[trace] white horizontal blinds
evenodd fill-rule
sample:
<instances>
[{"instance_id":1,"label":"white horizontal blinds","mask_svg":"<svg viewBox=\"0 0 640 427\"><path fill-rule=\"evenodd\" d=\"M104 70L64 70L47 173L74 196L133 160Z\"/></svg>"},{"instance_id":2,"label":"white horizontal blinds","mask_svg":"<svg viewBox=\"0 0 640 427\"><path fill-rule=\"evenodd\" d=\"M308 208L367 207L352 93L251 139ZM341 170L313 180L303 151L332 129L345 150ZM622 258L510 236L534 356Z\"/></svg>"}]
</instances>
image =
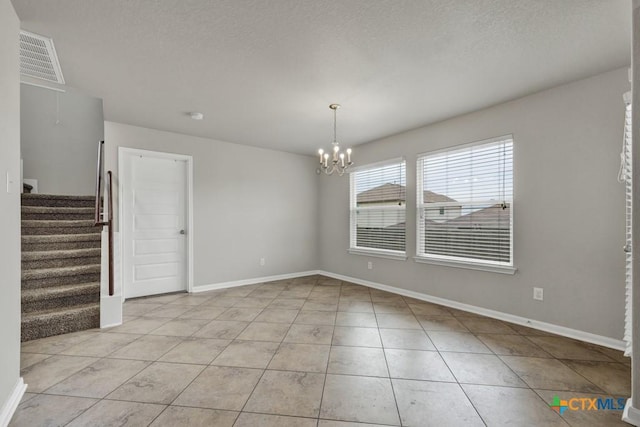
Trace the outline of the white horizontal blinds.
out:
<instances>
[{"instance_id":1,"label":"white horizontal blinds","mask_svg":"<svg viewBox=\"0 0 640 427\"><path fill-rule=\"evenodd\" d=\"M443 151L428 153L419 157L417 162L418 216L417 256L506 265L512 266L512 211L511 207L513 194L513 142L510 136Z\"/></svg>"},{"instance_id":2,"label":"white horizontal blinds","mask_svg":"<svg viewBox=\"0 0 640 427\"><path fill-rule=\"evenodd\" d=\"M394 162L361 169L351 173L351 248L360 249L369 249L385 251L405 252L406 230L406 169L404 160L399 160Z\"/></svg>"},{"instance_id":3,"label":"white horizontal blinds","mask_svg":"<svg viewBox=\"0 0 640 427\"><path fill-rule=\"evenodd\" d=\"M631 248L632 248L632 144L632 117L631 104L626 102L624 128L623 147L621 155L621 167L619 180L625 183L625 207L626 217L625 232L626 236L625 257L625 324L624 339L626 346L624 355L631 356L632 338L632 256Z\"/></svg>"}]
</instances>

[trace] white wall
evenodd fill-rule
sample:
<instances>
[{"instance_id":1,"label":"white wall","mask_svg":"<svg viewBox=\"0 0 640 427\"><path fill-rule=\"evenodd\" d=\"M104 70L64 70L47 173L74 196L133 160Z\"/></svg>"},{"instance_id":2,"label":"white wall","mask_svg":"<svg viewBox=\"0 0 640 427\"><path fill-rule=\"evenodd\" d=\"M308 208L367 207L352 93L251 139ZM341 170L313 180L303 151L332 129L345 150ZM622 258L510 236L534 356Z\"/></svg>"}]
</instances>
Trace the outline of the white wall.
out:
<instances>
[{"instance_id":1,"label":"white wall","mask_svg":"<svg viewBox=\"0 0 640 427\"><path fill-rule=\"evenodd\" d=\"M353 159L360 165L405 156L407 163L407 262L347 254L349 239L349 180L328 178L322 181L320 191L320 262L322 270L406 289L621 340L623 331L624 275L624 186L616 181L618 171L624 108L621 95L630 88L625 68L548 90L483 110L356 147ZM415 182L416 154L506 134L514 135L514 258L518 272L514 276L456 268L415 263L412 258L415 254ZM545 300L541 303L532 299L533 286L543 287ZM373 261L374 270L367 270L367 261Z\"/></svg>"},{"instance_id":2,"label":"white wall","mask_svg":"<svg viewBox=\"0 0 640 427\"><path fill-rule=\"evenodd\" d=\"M0 0L0 221L0 270L2 277L0 281L0 342L2 346L0 353L0 423L4 414L1 413L16 385L19 378L20 343L20 172L20 111L18 57L18 45L19 21L9 0ZM8 193L6 178L8 172L11 180Z\"/></svg>"},{"instance_id":3,"label":"white wall","mask_svg":"<svg viewBox=\"0 0 640 427\"><path fill-rule=\"evenodd\" d=\"M317 180L315 160L310 157L263 149L110 122L105 122L105 168L114 172L114 194L117 194L117 147L125 147L192 155L194 160L194 281L196 286L317 269ZM266 257L266 265L261 267L258 260Z\"/></svg>"},{"instance_id":4,"label":"white wall","mask_svg":"<svg viewBox=\"0 0 640 427\"><path fill-rule=\"evenodd\" d=\"M70 195L92 195L95 191L95 176L97 144L104 136L103 104L101 99L86 95L68 86L64 86L64 93L23 84L21 88L21 150L24 163L24 178L38 179L38 193Z\"/></svg>"}]
</instances>

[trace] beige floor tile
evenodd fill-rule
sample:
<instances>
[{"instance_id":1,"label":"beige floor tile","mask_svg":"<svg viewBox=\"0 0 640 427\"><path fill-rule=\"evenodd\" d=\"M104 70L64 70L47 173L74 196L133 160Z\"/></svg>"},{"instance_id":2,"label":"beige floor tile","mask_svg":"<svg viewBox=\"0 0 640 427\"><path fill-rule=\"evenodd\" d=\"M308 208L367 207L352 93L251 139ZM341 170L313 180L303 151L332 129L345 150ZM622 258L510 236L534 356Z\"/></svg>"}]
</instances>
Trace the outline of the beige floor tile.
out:
<instances>
[{"instance_id":1,"label":"beige floor tile","mask_svg":"<svg viewBox=\"0 0 640 427\"><path fill-rule=\"evenodd\" d=\"M521 325L510 323L508 323L509 327L514 330L519 334L525 336L550 336L557 337L557 335L544 331Z\"/></svg>"},{"instance_id":2,"label":"beige floor tile","mask_svg":"<svg viewBox=\"0 0 640 427\"><path fill-rule=\"evenodd\" d=\"M185 339L159 359L159 361L178 363L207 364L211 363L231 342L231 340L225 340L189 337Z\"/></svg>"},{"instance_id":3,"label":"beige floor tile","mask_svg":"<svg viewBox=\"0 0 640 427\"><path fill-rule=\"evenodd\" d=\"M95 334L90 338L64 350L59 354L82 356L104 357L110 354L139 338L142 335L132 334L108 333L98 333L100 334Z\"/></svg>"},{"instance_id":4,"label":"beige floor tile","mask_svg":"<svg viewBox=\"0 0 640 427\"><path fill-rule=\"evenodd\" d=\"M436 350L435 347L425 332L421 330L403 329L379 329L383 345L386 348L404 349L423 350Z\"/></svg>"},{"instance_id":5,"label":"beige floor tile","mask_svg":"<svg viewBox=\"0 0 640 427\"><path fill-rule=\"evenodd\" d=\"M215 296L210 299L202 304L202 307L208 306L223 307L232 307L240 301L241 297L235 297Z\"/></svg>"},{"instance_id":6,"label":"beige floor tile","mask_svg":"<svg viewBox=\"0 0 640 427\"><path fill-rule=\"evenodd\" d=\"M184 293L177 293L173 294L167 294L159 296L154 296L146 298L134 300L142 303L151 303L166 304L174 301L183 297L188 294Z\"/></svg>"},{"instance_id":7,"label":"beige floor tile","mask_svg":"<svg viewBox=\"0 0 640 427\"><path fill-rule=\"evenodd\" d=\"M148 425L156 416L162 412L165 407L162 405L142 403L118 401L102 400L73 421L68 425L71 427L97 427L126 426L134 427Z\"/></svg>"},{"instance_id":8,"label":"beige floor tile","mask_svg":"<svg viewBox=\"0 0 640 427\"><path fill-rule=\"evenodd\" d=\"M320 419L318 423L318 427L387 427L390 425L377 424L373 424L354 422L337 421L331 420L324 420Z\"/></svg>"},{"instance_id":9,"label":"beige floor tile","mask_svg":"<svg viewBox=\"0 0 640 427\"><path fill-rule=\"evenodd\" d=\"M227 321L214 320L209 323L193 334L194 337L212 338L221 339L234 339L246 328L249 322Z\"/></svg>"},{"instance_id":10,"label":"beige floor tile","mask_svg":"<svg viewBox=\"0 0 640 427\"><path fill-rule=\"evenodd\" d=\"M300 311L294 322L296 324L321 325L327 325L331 326L335 324L336 318L336 312L318 311Z\"/></svg>"},{"instance_id":11,"label":"beige floor tile","mask_svg":"<svg viewBox=\"0 0 640 427\"><path fill-rule=\"evenodd\" d=\"M174 406L169 406L157 417L151 425L151 427L177 427L181 426L198 427L232 427L238 415L237 412L226 411L198 408L193 408Z\"/></svg>"},{"instance_id":12,"label":"beige floor tile","mask_svg":"<svg viewBox=\"0 0 640 427\"><path fill-rule=\"evenodd\" d=\"M331 348L327 373L368 376L388 377L389 373L385 359L383 349L362 347L339 347L335 346Z\"/></svg>"},{"instance_id":13,"label":"beige floor tile","mask_svg":"<svg viewBox=\"0 0 640 427\"><path fill-rule=\"evenodd\" d=\"M265 308L275 299L271 298L260 298L246 297L239 300L233 307L236 308Z\"/></svg>"},{"instance_id":14,"label":"beige floor tile","mask_svg":"<svg viewBox=\"0 0 640 427\"><path fill-rule=\"evenodd\" d=\"M417 319L425 331L430 332L434 331L445 332L469 332L469 330L456 318L452 316L418 316Z\"/></svg>"},{"instance_id":15,"label":"beige floor tile","mask_svg":"<svg viewBox=\"0 0 640 427\"><path fill-rule=\"evenodd\" d=\"M302 306L301 311L326 311L333 312L337 311L338 306L337 302L329 302L321 300L307 300L307 302Z\"/></svg>"},{"instance_id":16,"label":"beige floor tile","mask_svg":"<svg viewBox=\"0 0 640 427\"><path fill-rule=\"evenodd\" d=\"M256 317L255 321L260 322L285 323L292 324L299 312L299 310L277 309L271 309L267 308L262 311L259 316Z\"/></svg>"},{"instance_id":17,"label":"beige floor tile","mask_svg":"<svg viewBox=\"0 0 640 427\"><path fill-rule=\"evenodd\" d=\"M338 311L343 312L357 312L370 313L374 313L373 304L370 302L364 301L360 301L347 300L339 302L338 307Z\"/></svg>"},{"instance_id":18,"label":"beige floor tile","mask_svg":"<svg viewBox=\"0 0 640 427\"><path fill-rule=\"evenodd\" d=\"M392 381L400 415L403 425L410 426L432 427L484 426L484 423L458 384L426 381L417 381L393 379Z\"/></svg>"},{"instance_id":19,"label":"beige floor tile","mask_svg":"<svg viewBox=\"0 0 640 427\"><path fill-rule=\"evenodd\" d=\"M173 319L148 334L181 337L187 337L192 335L197 331L210 322L209 320L197 319Z\"/></svg>"},{"instance_id":20,"label":"beige floor tile","mask_svg":"<svg viewBox=\"0 0 640 427\"><path fill-rule=\"evenodd\" d=\"M382 347L382 344L379 333L377 328L342 327L336 325L333 337L332 344L335 346L350 346L373 347Z\"/></svg>"},{"instance_id":21,"label":"beige floor tile","mask_svg":"<svg viewBox=\"0 0 640 427\"><path fill-rule=\"evenodd\" d=\"M603 403L607 399L613 399L611 402L612 407L620 408L620 410L582 410L582 402L579 401L573 404L577 410L566 409L561 417L572 426L581 427L596 427L611 426L628 427L630 425L621 420L622 411L627 399L624 397L613 397L610 395L602 395L590 393L581 393L561 391L545 390L534 390L542 399L546 403L550 405L556 395L562 400L577 399L603 399ZM590 405L586 401L584 405Z\"/></svg>"},{"instance_id":22,"label":"beige floor tile","mask_svg":"<svg viewBox=\"0 0 640 427\"><path fill-rule=\"evenodd\" d=\"M321 408L320 417L325 419L391 425L398 426L400 423L390 380L387 378L365 377L338 375L328 374L326 379Z\"/></svg>"},{"instance_id":23,"label":"beige floor tile","mask_svg":"<svg viewBox=\"0 0 640 427\"><path fill-rule=\"evenodd\" d=\"M159 304L143 303L132 301L127 301L123 306L123 314L127 316L142 316L149 312L153 310L164 306L164 304Z\"/></svg>"},{"instance_id":24,"label":"beige floor tile","mask_svg":"<svg viewBox=\"0 0 640 427\"><path fill-rule=\"evenodd\" d=\"M510 356L500 356L502 360L532 388L585 392L602 392L602 390L568 367L558 360L554 359Z\"/></svg>"},{"instance_id":25,"label":"beige floor tile","mask_svg":"<svg viewBox=\"0 0 640 427\"><path fill-rule=\"evenodd\" d=\"M261 414L241 413L234 427L310 427L316 427L316 419L286 416L270 415Z\"/></svg>"},{"instance_id":26,"label":"beige floor tile","mask_svg":"<svg viewBox=\"0 0 640 427\"><path fill-rule=\"evenodd\" d=\"M30 392L40 393L98 360L97 358L90 357L74 356L56 355L30 366L22 370L21 374Z\"/></svg>"},{"instance_id":27,"label":"beige floor tile","mask_svg":"<svg viewBox=\"0 0 640 427\"><path fill-rule=\"evenodd\" d=\"M455 382L455 379L447 367L442 358L437 352L429 351L410 350L386 349L385 354L391 377L395 378L436 381Z\"/></svg>"},{"instance_id":28,"label":"beige floor tile","mask_svg":"<svg viewBox=\"0 0 640 427\"><path fill-rule=\"evenodd\" d=\"M198 306L210 300L212 296L196 293L198 294L192 294L184 293L181 297L174 300L168 303L168 305L181 305Z\"/></svg>"},{"instance_id":29,"label":"beige floor tile","mask_svg":"<svg viewBox=\"0 0 640 427\"><path fill-rule=\"evenodd\" d=\"M461 352L478 353L484 353L491 354L492 352L478 339L473 335L469 333L455 332L430 331L426 332L434 344L439 351Z\"/></svg>"},{"instance_id":30,"label":"beige floor tile","mask_svg":"<svg viewBox=\"0 0 640 427\"><path fill-rule=\"evenodd\" d=\"M564 363L572 369L582 375L601 389L612 395L631 396L631 368L627 365L619 363L586 361L575 361L565 360Z\"/></svg>"},{"instance_id":31,"label":"beige floor tile","mask_svg":"<svg viewBox=\"0 0 640 427\"><path fill-rule=\"evenodd\" d=\"M315 325L297 324L293 323L284 339L284 342L293 343L324 344L331 344L334 326L324 325Z\"/></svg>"},{"instance_id":32,"label":"beige floor tile","mask_svg":"<svg viewBox=\"0 0 640 427\"><path fill-rule=\"evenodd\" d=\"M112 358L131 359L153 361L158 359L177 345L183 340L179 337L162 336L146 335L112 353L108 357Z\"/></svg>"},{"instance_id":33,"label":"beige floor tile","mask_svg":"<svg viewBox=\"0 0 640 427\"><path fill-rule=\"evenodd\" d=\"M21 344L21 351L25 352L47 354L57 354L66 349L72 346L87 340L97 334L96 332L91 332L83 331L80 332L54 336L36 340L25 342Z\"/></svg>"},{"instance_id":34,"label":"beige floor tile","mask_svg":"<svg viewBox=\"0 0 640 427\"><path fill-rule=\"evenodd\" d=\"M171 363L155 362L132 378L109 395L106 398L121 400L130 400L139 402L169 404L185 389L193 379L197 377L205 367L201 365L179 364Z\"/></svg>"},{"instance_id":35,"label":"beige floor tile","mask_svg":"<svg viewBox=\"0 0 640 427\"><path fill-rule=\"evenodd\" d=\"M313 372L322 373L326 373L330 349L330 345L303 344L287 343L282 343L270 363L268 368L275 370L287 370L305 372Z\"/></svg>"},{"instance_id":36,"label":"beige floor tile","mask_svg":"<svg viewBox=\"0 0 640 427\"><path fill-rule=\"evenodd\" d=\"M20 369L24 369L42 361L52 356L51 355L34 353L28 353L22 352L21 354Z\"/></svg>"},{"instance_id":37,"label":"beige floor tile","mask_svg":"<svg viewBox=\"0 0 640 427\"><path fill-rule=\"evenodd\" d=\"M376 316L379 328L383 328L408 329L422 329L421 325L418 322L415 317L411 314L378 313L377 312Z\"/></svg>"},{"instance_id":38,"label":"beige floor tile","mask_svg":"<svg viewBox=\"0 0 640 427\"><path fill-rule=\"evenodd\" d=\"M192 306L187 305L167 304L148 312L144 314L145 317L160 318L174 318L179 316L187 312L192 309Z\"/></svg>"},{"instance_id":39,"label":"beige floor tile","mask_svg":"<svg viewBox=\"0 0 640 427\"><path fill-rule=\"evenodd\" d=\"M251 322L237 338L239 340L266 341L277 342L281 342L289 330L290 325L288 324L258 322Z\"/></svg>"},{"instance_id":40,"label":"beige floor tile","mask_svg":"<svg viewBox=\"0 0 640 427\"><path fill-rule=\"evenodd\" d=\"M336 319L336 326L344 326L365 327L374 328L378 327L375 315L372 313L344 312L338 312Z\"/></svg>"},{"instance_id":41,"label":"beige floor tile","mask_svg":"<svg viewBox=\"0 0 640 427\"><path fill-rule=\"evenodd\" d=\"M459 319L472 333L495 334L516 334L516 331L509 327L507 323L495 319L485 318L468 318L462 317Z\"/></svg>"},{"instance_id":42,"label":"beige floor tile","mask_svg":"<svg viewBox=\"0 0 640 427\"><path fill-rule=\"evenodd\" d=\"M409 307L406 303L393 303L377 302L373 304L376 314L412 314L412 313Z\"/></svg>"},{"instance_id":43,"label":"beige floor tile","mask_svg":"<svg viewBox=\"0 0 640 427\"><path fill-rule=\"evenodd\" d=\"M588 344L562 337L529 337L530 340L542 348L553 356L560 359L588 360L593 361L614 361L604 354L596 350Z\"/></svg>"},{"instance_id":44,"label":"beige floor tile","mask_svg":"<svg viewBox=\"0 0 640 427\"><path fill-rule=\"evenodd\" d=\"M280 297L294 299L307 299L311 292L311 289L286 289L281 292Z\"/></svg>"},{"instance_id":45,"label":"beige floor tile","mask_svg":"<svg viewBox=\"0 0 640 427\"><path fill-rule=\"evenodd\" d=\"M229 344L212 363L212 365L236 367L257 368L265 369L270 362L279 346L279 343L273 342L251 341L243 341L237 340Z\"/></svg>"},{"instance_id":46,"label":"beige floor tile","mask_svg":"<svg viewBox=\"0 0 640 427\"><path fill-rule=\"evenodd\" d=\"M177 317L180 319L197 319L212 320L216 318L228 309L224 307L206 306L202 305L191 309Z\"/></svg>"},{"instance_id":47,"label":"beige floor tile","mask_svg":"<svg viewBox=\"0 0 640 427\"><path fill-rule=\"evenodd\" d=\"M465 392L487 425L494 426L512 425L517 426L567 426L566 422L545 403L536 393L529 389L475 385L461 385Z\"/></svg>"},{"instance_id":48,"label":"beige floor tile","mask_svg":"<svg viewBox=\"0 0 640 427\"><path fill-rule=\"evenodd\" d=\"M528 387L501 359L494 355L469 353L450 353L442 352L441 355L459 383L467 383L485 385L507 386L516 387Z\"/></svg>"},{"instance_id":49,"label":"beige floor tile","mask_svg":"<svg viewBox=\"0 0 640 427\"><path fill-rule=\"evenodd\" d=\"M250 308L230 307L216 318L218 320L246 321L248 322L252 321L262 312L263 308Z\"/></svg>"},{"instance_id":50,"label":"beige floor tile","mask_svg":"<svg viewBox=\"0 0 640 427\"><path fill-rule=\"evenodd\" d=\"M409 306L414 315L419 316L451 316L450 311L446 307L434 304L428 303L409 303Z\"/></svg>"},{"instance_id":51,"label":"beige floor tile","mask_svg":"<svg viewBox=\"0 0 640 427\"><path fill-rule=\"evenodd\" d=\"M272 289L257 289L253 291L247 296L254 298L262 298L273 299L277 297L281 294L282 290Z\"/></svg>"},{"instance_id":52,"label":"beige floor tile","mask_svg":"<svg viewBox=\"0 0 640 427\"><path fill-rule=\"evenodd\" d=\"M166 323L172 319L166 318L155 318L140 317L122 324L122 325L111 328L105 330L105 332L127 333L138 334L146 334Z\"/></svg>"},{"instance_id":53,"label":"beige floor tile","mask_svg":"<svg viewBox=\"0 0 640 427\"><path fill-rule=\"evenodd\" d=\"M248 286L244 286L242 287L234 288L230 288L223 291L220 295L226 297L237 297L242 298L248 296L253 290L258 289L253 287Z\"/></svg>"},{"instance_id":54,"label":"beige floor tile","mask_svg":"<svg viewBox=\"0 0 640 427\"><path fill-rule=\"evenodd\" d=\"M125 382L148 366L148 362L131 360L101 359L91 365L74 374L52 387L46 390L46 393L80 397L99 398L103 398Z\"/></svg>"},{"instance_id":55,"label":"beige floor tile","mask_svg":"<svg viewBox=\"0 0 640 427\"><path fill-rule=\"evenodd\" d=\"M301 309L305 302L305 299L295 298L283 298L281 295L280 297L271 302L268 307L270 308L289 309Z\"/></svg>"},{"instance_id":56,"label":"beige floor tile","mask_svg":"<svg viewBox=\"0 0 640 427\"><path fill-rule=\"evenodd\" d=\"M371 302L372 300L371 295L367 292L344 292L340 294L339 301L345 301L349 300L356 301L367 301Z\"/></svg>"},{"instance_id":57,"label":"beige floor tile","mask_svg":"<svg viewBox=\"0 0 640 427\"><path fill-rule=\"evenodd\" d=\"M242 409L264 371L257 369L224 367L210 366L203 371L178 397L172 404L177 405L238 411Z\"/></svg>"},{"instance_id":58,"label":"beige floor tile","mask_svg":"<svg viewBox=\"0 0 640 427\"><path fill-rule=\"evenodd\" d=\"M14 414L9 426L14 427L57 426L63 426L81 414L97 402L96 399L49 395L37 395L19 404Z\"/></svg>"},{"instance_id":59,"label":"beige floor tile","mask_svg":"<svg viewBox=\"0 0 640 427\"><path fill-rule=\"evenodd\" d=\"M281 415L287 415L303 417L318 417L324 381L324 375L315 373L290 372L278 371L266 371L250 397L244 409L245 411Z\"/></svg>"},{"instance_id":60,"label":"beige floor tile","mask_svg":"<svg viewBox=\"0 0 640 427\"><path fill-rule=\"evenodd\" d=\"M526 337L518 335L486 334L478 334L477 337L488 347L495 353L501 355L523 356L536 357L551 357L551 355L535 344Z\"/></svg>"}]
</instances>

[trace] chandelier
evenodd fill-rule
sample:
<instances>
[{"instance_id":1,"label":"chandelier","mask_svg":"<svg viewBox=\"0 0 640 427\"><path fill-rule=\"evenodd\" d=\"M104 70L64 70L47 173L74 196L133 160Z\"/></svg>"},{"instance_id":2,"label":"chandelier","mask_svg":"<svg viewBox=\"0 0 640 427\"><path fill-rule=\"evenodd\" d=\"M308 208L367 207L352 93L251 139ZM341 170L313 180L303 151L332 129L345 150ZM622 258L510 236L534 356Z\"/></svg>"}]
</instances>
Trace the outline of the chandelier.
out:
<instances>
[{"instance_id":1,"label":"chandelier","mask_svg":"<svg viewBox=\"0 0 640 427\"><path fill-rule=\"evenodd\" d=\"M327 175L332 175L335 171L338 175L342 176L345 172L353 163L351 157L352 150L349 148L344 152L340 152L339 142L338 142L336 137L337 133L336 116L337 109L340 108L340 104L332 104L328 107L333 110L334 118L334 137L332 145L332 155L328 152L325 153L323 149L318 149L320 165L319 171L323 172Z\"/></svg>"}]
</instances>

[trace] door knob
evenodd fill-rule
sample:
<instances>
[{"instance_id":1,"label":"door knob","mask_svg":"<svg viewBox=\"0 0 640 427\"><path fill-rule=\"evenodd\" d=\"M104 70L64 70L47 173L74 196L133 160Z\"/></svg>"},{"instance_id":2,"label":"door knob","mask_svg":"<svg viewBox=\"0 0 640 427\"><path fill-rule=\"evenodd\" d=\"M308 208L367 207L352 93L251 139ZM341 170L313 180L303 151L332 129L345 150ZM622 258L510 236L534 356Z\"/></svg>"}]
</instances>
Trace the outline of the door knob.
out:
<instances>
[{"instance_id":1,"label":"door knob","mask_svg":"<svg viewBox=\"0 0 640 427\"><path fill-rule=\"evenodd\" d=\"M182 235L185 235L186 234L184 229L183 229L178 232Z\"/></svg>"}]
</instances>

